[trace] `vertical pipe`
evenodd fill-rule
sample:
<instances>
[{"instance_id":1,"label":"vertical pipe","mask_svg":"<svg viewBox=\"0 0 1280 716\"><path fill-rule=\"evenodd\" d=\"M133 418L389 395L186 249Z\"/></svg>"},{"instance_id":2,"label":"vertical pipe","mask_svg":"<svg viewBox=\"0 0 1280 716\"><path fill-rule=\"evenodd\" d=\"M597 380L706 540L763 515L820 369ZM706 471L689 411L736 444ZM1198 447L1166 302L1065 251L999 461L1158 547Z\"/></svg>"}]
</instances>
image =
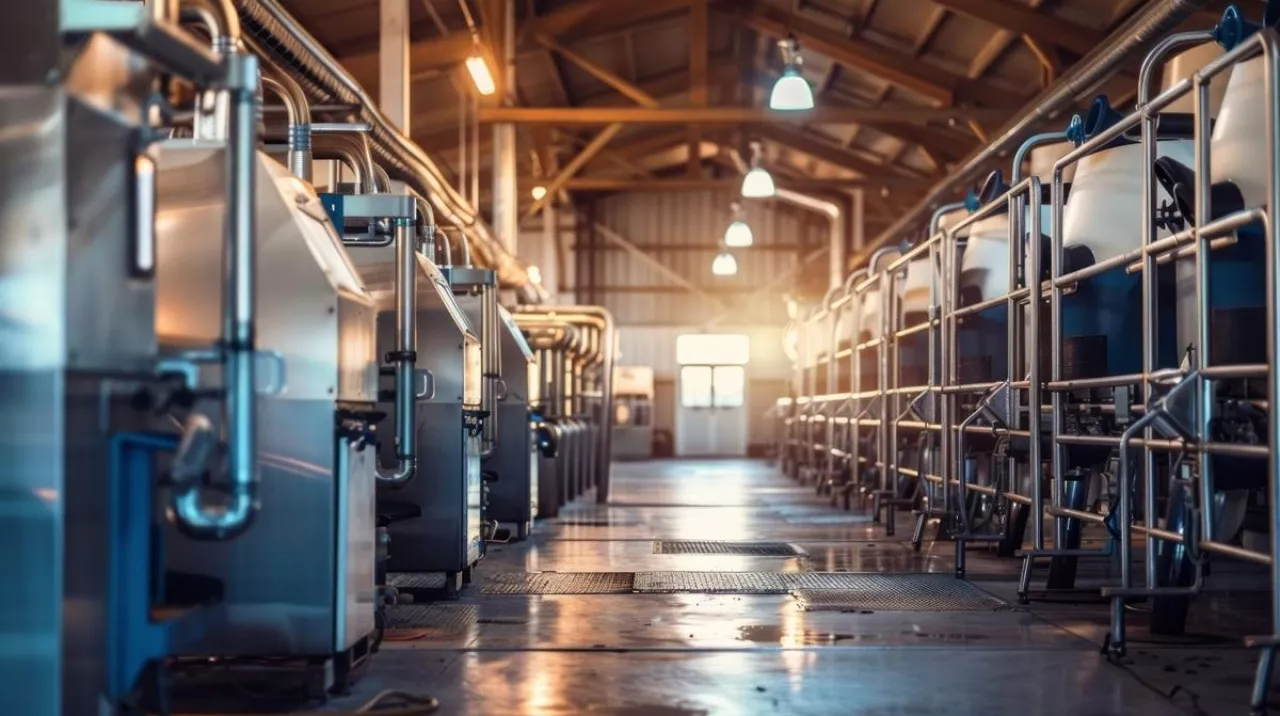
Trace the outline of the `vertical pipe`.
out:
<instances>
[{"instance_id":1,"label":"vertical pipe","mask_svg":"<svg viewBox=\"0 0 1280 716\"><path fill-rule=\"evenodd\" d=\"M1028 319L1028 335L1024 345L1028 345L1029 383L1027 394L1028 430L1030 434L1028 463L1033 489L1033 513L1041 515L1037 523L1038 529L1034 536L1036 550L1044 550L1043 517L1043 482L1041 472L1041 436L1042 414L1040 408L1042 399L1040 362L1038 353L1041 318L1042 293L1040 276L1041 256L1041 184L1039 178L1032 176L1030 180L1030 238L1021 244L1027 247L1026 280L1030 293L1030 311Z\"/></svg>"},{"instance_id":2,"label":"vertical pipe","mask_svg":"<svg viewBox=\"0 0 1280 716\"><path fill-rule=\"evenodd\" d=\"M389 357L395 364L395 401L396 435L395 440L397 470L389 474L378 469L377 478L381 481L394 484L406 483L414 477L417 465L416 448L416 409L417 393L415 384L417 336L416 331L416 279L417 267L413 226L408 219L398 218L394 220L395 260L394 294L396 327L396 349Z\"/></svg>"},{"instance_id":3,"label":"vertical pipe","mask_svg":"<svg viewBox=\"0 0 1280 716\"><path fill-rule=\"evenodd\" d=\"M1280 201L1280 182L1276 175L1280 168L1280 142L1275 135L1280 129L1280 98L1277 94L1276 83L1280 76L1280 56L1277 52L1274 35L1264 32L1263 53L1265 64L1264 78L1269 100L1266 104L1266 145L1268 167L1266 212L1267 216L1265 243L1266 249L1267 322L1266 333L1267 361L1267 394L1273 413L1268 423L1268 468L1268 501L1270 506L1271 532L1272 629L1277 629L1280 624L1280 560L1273 555L1280 555L1280 499L1280 459L1276 454L1280 448L1280 421L1274 417L1280 403L1280 378L1277 374L1277 355L1280 351L1277 307L1280 303L1280 266L1276 266L1280 255L1275 244L1277 228L1276 217Z\"/></svg>"},{"instance_id":4,"label":"vertical pipe","mask_svg":"<svg viewBox=\"0 0 1280 716\"><path fill-rule=\"evenodd\" d=\"M227 539L247 529L257 509L256 428L255 403L255 327L254 322L256 249L254 236L258 61L252 56L228 52L229 115L226 182L227 208L223 262L223 313L221 342L226 401L227 493L222 505L206 505L202 488L193 485L184 491L175 491L173 501L178 525L193 537Z\"/></svg>"}]
</instances>

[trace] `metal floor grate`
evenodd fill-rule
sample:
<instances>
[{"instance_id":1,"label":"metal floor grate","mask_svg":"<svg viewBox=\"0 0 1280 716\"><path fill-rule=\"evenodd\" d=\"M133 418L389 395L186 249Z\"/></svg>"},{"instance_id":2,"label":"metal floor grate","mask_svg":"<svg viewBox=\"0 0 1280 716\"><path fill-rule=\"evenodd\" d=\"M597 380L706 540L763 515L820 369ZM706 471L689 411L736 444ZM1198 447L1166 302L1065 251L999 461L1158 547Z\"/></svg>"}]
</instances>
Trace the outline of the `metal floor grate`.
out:
<instances>
[{"instance_id":1,"label":"metal floor grate","mask_svg":"<svg viewBox=\"0 0 1280 716\"><path fill-rule=\"evenodd\" d=\"M387 578L387 586L394 587L398 589L431 589L444 590L447 576L443 573L411 573L388 573Z\"/></svg>"},{"instance_id":2,"label":"metal floor grate","mask_svg":"<svg viewBox=\"0 0 1280 716\"><path fill-rule=\"evenodd\" d=\"M1008 607L1007 603L979 589L970 583L946 574L922 574L801 573L794 575L792 596L803 611L991 611Z\"/></svg>"},{"instance_id":3,"label":"metal floor grate","mask_svg":"<svg viewBox=\"0 0 1280 716\"><path fill-rule=\"evenodd\" d=\"M426 605L397 605L388 608L386 612L386 628L390 630L399 629L417 629L426 628L447 631L459 631L475 623L477 619L477 608L472 605L440 604Z\"/></svg>"},{"instance_id":4,"label":"metal floor grate","mask_svg":"<svg viewBox=\"0 0 1280 716\"><path fill-rule=\"evenodd\" d=\"M718 572L668 571L637 573L635 581L635 591L642 593L684 593L761 594L786 594L789 590L784 574L771 572Z\"/></svg>"},{"instance_id":5,"label":"metal floor grate","mask_svg":"<svg viewBox=\"0 0 1280 716\"><path fill-rule=\"evenodd\" d=\"M850 525L871 524L874 516L862 514L809 514L783 513L784 522L793 525Z\"/></svg>"},{"instance_id":6,"label":"metal floor grate","mask_svg":"<svg viewBox=\"0 0 1280 716\"><path fill-rule=\"evenodd\" d=\"M543 572L539 573L495 573L484 577L481 590L483 594L532 595L578 594L624 594L632 592L635 574L627 572Z\"/></svg>"},{"instance_id":7,"label":"metal floor grate","mask_svg":"<svg viewBox=\"0 0 1280 716\"><path fill-rule=\"evenodd\" d=\"M653 553L671 555L721 555L771 557L789 557L802 556L804 552L792 544L781 542L761 542L698 540L666 540L653 542Z\"/></svg>"},{"instance_id":8,"label":"metal floor grate","mask_svg":"<svg viewBox=\"0 0 1280 716\"><path fill-rule=\"evenodd\" d=\"M629 527L640 526L644 523L631 519L605 518L580 518L576 519L561 519L556 521L555 524L566 527Z\"/></svg>"}]
</instances>

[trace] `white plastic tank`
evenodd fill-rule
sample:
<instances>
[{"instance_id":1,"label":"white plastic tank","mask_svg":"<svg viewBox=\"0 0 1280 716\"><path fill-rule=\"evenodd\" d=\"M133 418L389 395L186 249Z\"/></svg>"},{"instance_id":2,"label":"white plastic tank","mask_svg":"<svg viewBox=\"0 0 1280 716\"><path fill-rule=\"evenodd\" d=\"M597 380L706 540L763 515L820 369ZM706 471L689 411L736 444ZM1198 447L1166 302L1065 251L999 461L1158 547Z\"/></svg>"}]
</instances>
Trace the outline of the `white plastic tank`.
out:
<instances>
[{"instance_id":1,"label":"white plastic tank","mask_svg":"<svg viewBox=\"0 0 1280 716\"><path fill-rule=\"evenodd\" d=\"M1265 203L1265 198L1268 167L1265 160L1263 140L1266 134L1264 58L1258 57L1235 66L1231 71L1214 128L1211 145L1211 175L1214 183L1231 181L1240 189L1246 207L1257 207Z\"/></svg>"}]
</instances>

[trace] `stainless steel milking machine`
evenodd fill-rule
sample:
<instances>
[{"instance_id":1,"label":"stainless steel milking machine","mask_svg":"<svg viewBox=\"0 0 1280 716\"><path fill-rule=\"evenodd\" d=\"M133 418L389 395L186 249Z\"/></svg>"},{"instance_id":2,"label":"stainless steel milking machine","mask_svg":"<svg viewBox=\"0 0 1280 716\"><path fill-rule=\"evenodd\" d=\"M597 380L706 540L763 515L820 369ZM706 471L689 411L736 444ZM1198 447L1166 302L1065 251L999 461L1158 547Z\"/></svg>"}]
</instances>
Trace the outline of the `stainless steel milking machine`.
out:
<instances>
[{"instance_id":1,"label":"stainless steel milking machine","mask_svg":"<svg viewBox=\"0 0 1280 716\"><path fill-rule=\"evenodd\" d=\"M0 681L6 684L6 711L36 715L122 712L154 702L160 668L169 654L217 629L230 594L225 583L172 568L162 557L175 540L197 540L230 548L259 527L257 517L272 501L260 491L254 385L262 373L279 389L279 363L266 358L270 370L259 371L255 291L257 182L264 181L255 156L257 60L238 51L233 18L218 17L221 41L213 48L184 29L175 3L67 3L19 8L5 25L6 69L0 91L0 182L3 186L0 286L0 451L0 520L10 545L0 557L6 583L0 607L7 616L0 638L12 646L0 660ZM215 94L225 112L226 132L214 157L218 177L208 188L216 202L209 214L218 223L205 267L226 298L211 305L212 326L177 350L161 350L157 327L167 318L157 299L158 276L170 269L157 246L166 227L156 211L157 197L176 189L160 172L163 105L158 89L166 78Z\"/></svg>"}]
</instances>

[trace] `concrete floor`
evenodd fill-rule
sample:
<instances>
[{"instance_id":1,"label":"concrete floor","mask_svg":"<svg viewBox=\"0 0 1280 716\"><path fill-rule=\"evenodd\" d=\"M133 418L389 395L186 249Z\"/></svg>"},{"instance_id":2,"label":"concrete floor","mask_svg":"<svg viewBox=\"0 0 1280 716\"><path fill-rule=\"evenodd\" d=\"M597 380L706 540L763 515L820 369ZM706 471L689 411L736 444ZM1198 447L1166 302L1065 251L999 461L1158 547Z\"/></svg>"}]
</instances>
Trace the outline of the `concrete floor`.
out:
<instances>
[{"instance_id":1,"label":"concrete floor","mask_svg":"<svg viewBox=\"0 0 1280 716\"><path fill-rule=\"evenodd\" d=\"M472 587L448 607L466 618L448 626L393 631L352 695L328 704L329 710L351 709L379 690L395 687L438 697L443 714L590 714L612 716L723 714L831 714L872 716L942 714L1065 714L1078 715L1245 714L1255 654L1240 647L1240 636L1266 631L1266 594L1249 589L1265 583L1264 574L1226 564L1215 572L1210 587L1229 586L1195 601L1189 636L1160 640L1147 636L1140 611L1132 616L1130 657L1116 666L1098 653L1107 625L1107 607L1095 598L1015 606L1017 563L971 548L968 568L975 584L1012 605L992 612L801 611L792 595L626 594L522 596L482 594L483 580L499 573L701 571L752 572L944 572L951 571L953 544L939 542L911 551L909 515L902 515L894 538L859 515L838 511L762 462L672 462L616 464L611 504L596 505L589 496L538 527L531 541L491 547ZM808 554L802 557L750 557L653 554L654 539L777 540L794 543ZM1081 565L1081 584L1106 581L1108 565Z\"/></svg>"}]
</instances>

